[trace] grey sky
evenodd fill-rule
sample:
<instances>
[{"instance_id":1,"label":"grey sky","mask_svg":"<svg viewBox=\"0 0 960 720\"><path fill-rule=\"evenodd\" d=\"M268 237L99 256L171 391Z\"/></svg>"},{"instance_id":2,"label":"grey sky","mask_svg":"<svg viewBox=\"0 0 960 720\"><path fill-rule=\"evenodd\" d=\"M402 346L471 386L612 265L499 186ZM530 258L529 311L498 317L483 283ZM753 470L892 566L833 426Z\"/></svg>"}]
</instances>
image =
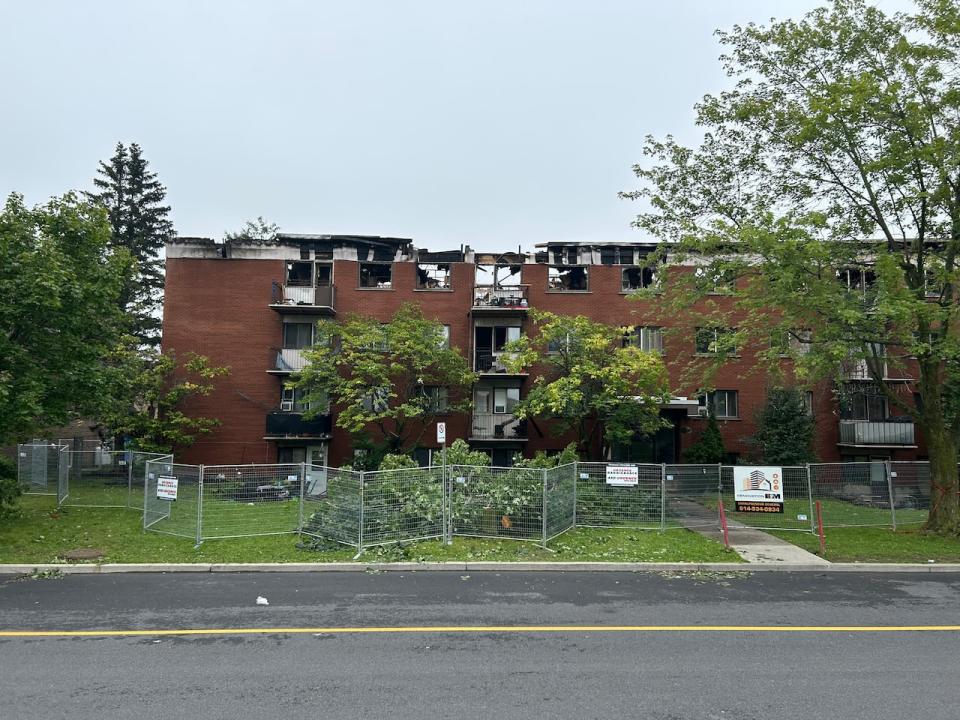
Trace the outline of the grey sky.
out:
<instances>
[{"instance_id":1,"label":"grey sky","mask_svg":"<svg viewBox=\"0 0 960 720\"><path fill-rule=\"evenodd\" d=\"M32 204L72 188L88 189L98 161L109 157L117 140L139 142L167 190L179 234L217 236L260 214L290 232L386 234L413 237L419 246L445 250L466 243L478 249L507 249L552 240L640 240L643 236L629 225L635 209L615 193L635 186L631 170L647 133L694 139L692 104L704 93L724 87L714 28L801 14L819 4L816 0L551 1L319 2L19 2L8 0L0 8L0 66L5 68L0 106L0 192L20 191ZM885 11L905 4L884 0Z\"/></svg>"}]
</instances>

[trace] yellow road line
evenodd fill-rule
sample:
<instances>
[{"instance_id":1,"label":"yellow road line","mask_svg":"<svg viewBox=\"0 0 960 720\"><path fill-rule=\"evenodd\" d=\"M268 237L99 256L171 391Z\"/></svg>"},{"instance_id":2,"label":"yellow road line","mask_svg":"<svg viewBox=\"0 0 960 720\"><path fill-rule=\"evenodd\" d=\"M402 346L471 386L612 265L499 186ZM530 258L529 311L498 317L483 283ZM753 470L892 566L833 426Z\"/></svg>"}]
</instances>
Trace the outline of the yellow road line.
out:
<instances>
[{"instance_id":1,"label":"yellow road line","mask_svg":"<svg viewBox=\"0 0 960 720\"><path fill-rule=\"evenodd\" d=\"M960 625L850 626L789 626L679 625L567 626L535 625L531 626L410 626L388 627L319 627L221 628L112 630L0 630L0 638L7 637L29 638L34 637L119 637L162 636L304 634L405 634L428 633L604 633L710 632L777 633L816 632L849 633L930 632L960 632Z\"/></svg>"}]
</instances>

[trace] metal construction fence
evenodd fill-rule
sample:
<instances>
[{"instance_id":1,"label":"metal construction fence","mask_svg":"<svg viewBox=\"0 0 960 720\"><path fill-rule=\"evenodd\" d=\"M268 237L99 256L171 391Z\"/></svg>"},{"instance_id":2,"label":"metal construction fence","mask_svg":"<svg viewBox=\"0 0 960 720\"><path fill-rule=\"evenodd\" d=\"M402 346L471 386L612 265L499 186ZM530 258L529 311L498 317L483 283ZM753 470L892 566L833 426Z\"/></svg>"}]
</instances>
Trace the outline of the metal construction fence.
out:
<instances>
[{"instance_id":1,"label":"metal construction fence","mask_svg":"<svg viewBox=\"0 0 960 720\"><path fill-rule=\"evenodd\" d=\"M579 462L548 469L515 467L440 466L364 472L307 464L232 465L206 466L175 463L173 456L98 450L71 451L53 442L18 446L18 476L25 493L55 495L59 504L113 507L142 507L144 529L193 539L197 543L211 539L297 532L357 548L426 539L469 535L543 543L575 527L628 527L640 530L717 528L722 504L730 527L815 532L818 510L824 527L893 527L920 524L926 519L930 503L930 470L927 462L892 462L824 463L782 468L783 503L772 512L743 512L735 503L734 466Z\"/></svg>"},{"instance_id":2,"label":"metal construction fence","mask_svg":"<svg viewBox=\"0 0 960 720\"><path fill-rule=\"evenodd\" d=\"M143 507L144 481L147 461L171 456L133 451L113 451L99 447L71 451L72 444L58 443L24 444L18 445L18 481L23 491L28 494L57 495L58 506L116 507L139 509Z\"/></svg>"}]
</instances>

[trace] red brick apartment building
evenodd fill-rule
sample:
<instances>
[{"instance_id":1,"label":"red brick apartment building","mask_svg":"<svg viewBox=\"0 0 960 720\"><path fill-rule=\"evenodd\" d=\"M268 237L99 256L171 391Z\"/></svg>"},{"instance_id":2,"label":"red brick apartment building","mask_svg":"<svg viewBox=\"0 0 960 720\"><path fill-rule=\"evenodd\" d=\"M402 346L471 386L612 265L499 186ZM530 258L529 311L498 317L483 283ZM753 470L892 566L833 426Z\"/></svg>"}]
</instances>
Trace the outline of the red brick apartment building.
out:
<instances>
[{"instance_id":1,"label":"red brick apartment building","mask_svg":"<svg viewBox=\"0 0 960 720\"><path fill-rule=\"evenodd\" d=\"M559 449L569 440L553 436L543 421L520 423L510 412L533 379L525 374L508 374L497 358L504 344L527 330L529 307L570 315L581 314L605 323L636 328L632 341L664 354L676 396L661 411L673 427L616 451L618 461L674 462L702 434L708 402L718 417L727 450L736 456L748 452L756 414L765 401L768 382L747 349L724 366L710 383L717 389L707 397L697 395L697 378L684 371L710 349L696 330L696 313L678 322L654 296L639 301L627 295L656 281L652 271L639 266L655 244L549 243L533 253L478 253L468 248L434 253L415 247L410 239L362 236L280 234L274 240L217 242L202 238L178 238L167 245L163 343L164 351L196 352L232 369L210 396L192 399L189 411L219 418L223 425L177 456L183 461L209 464L311 461L339 466L353 457L350 437L336 427L332 414L306 421L298 394L283 387L285 379L303 365L302 349L311 343L315 321L358 313L387 321L403 302L417 302L426 316L448 326L450 343L466 355L478 373L472 414L447 417L447 442L459 438L490 452L494 464L508 464L514 454ZM806 396L816 420L815 452L821 461L923 458L912 422L892 416L882 396L853 392L841 413L833 384L826 382ZM854 388L868 377L863 367L848 373ZM889 382L910 383L903 377Z\"/></svg>"}]
</instances>

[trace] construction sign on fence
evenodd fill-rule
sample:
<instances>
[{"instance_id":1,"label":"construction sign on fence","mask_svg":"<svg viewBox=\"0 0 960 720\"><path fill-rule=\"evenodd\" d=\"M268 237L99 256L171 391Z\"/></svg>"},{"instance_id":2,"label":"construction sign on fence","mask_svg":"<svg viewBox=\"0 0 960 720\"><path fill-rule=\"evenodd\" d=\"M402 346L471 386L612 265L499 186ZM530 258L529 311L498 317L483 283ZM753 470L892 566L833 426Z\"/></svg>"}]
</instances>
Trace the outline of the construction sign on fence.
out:
<instances>
[{"instance_id":1,"label":"construction sign on fence","mask_svg":"<svg viewBox=\"0 0 960 720\"><path fill-rule=\"evenodd\" d=\"M166 500L177 501L178 478L173 476L159 476L157 479L157 499Z\"/></svg>"},{"instance_id":2,"label":"construction sign on fence","mask_svg":"<svg viewBox=\"0 0 960 720\"><path fill-rule=\"evenodd\" d=\"M783 473L783 467L761 466L733 466L735 507L738 512L784 513Z\"/></svg>"},{"instance_id":3,"label":"construction sign on fence","mask_svg":"<svg viewBox=\"0 0 960 720\"><path fill-rule=\"evenodd\" d=\"M633 465L606 465L606 484L617 486L637 486L639 482L639 474L637 466Z\"/></svg>"}]
</instances>

